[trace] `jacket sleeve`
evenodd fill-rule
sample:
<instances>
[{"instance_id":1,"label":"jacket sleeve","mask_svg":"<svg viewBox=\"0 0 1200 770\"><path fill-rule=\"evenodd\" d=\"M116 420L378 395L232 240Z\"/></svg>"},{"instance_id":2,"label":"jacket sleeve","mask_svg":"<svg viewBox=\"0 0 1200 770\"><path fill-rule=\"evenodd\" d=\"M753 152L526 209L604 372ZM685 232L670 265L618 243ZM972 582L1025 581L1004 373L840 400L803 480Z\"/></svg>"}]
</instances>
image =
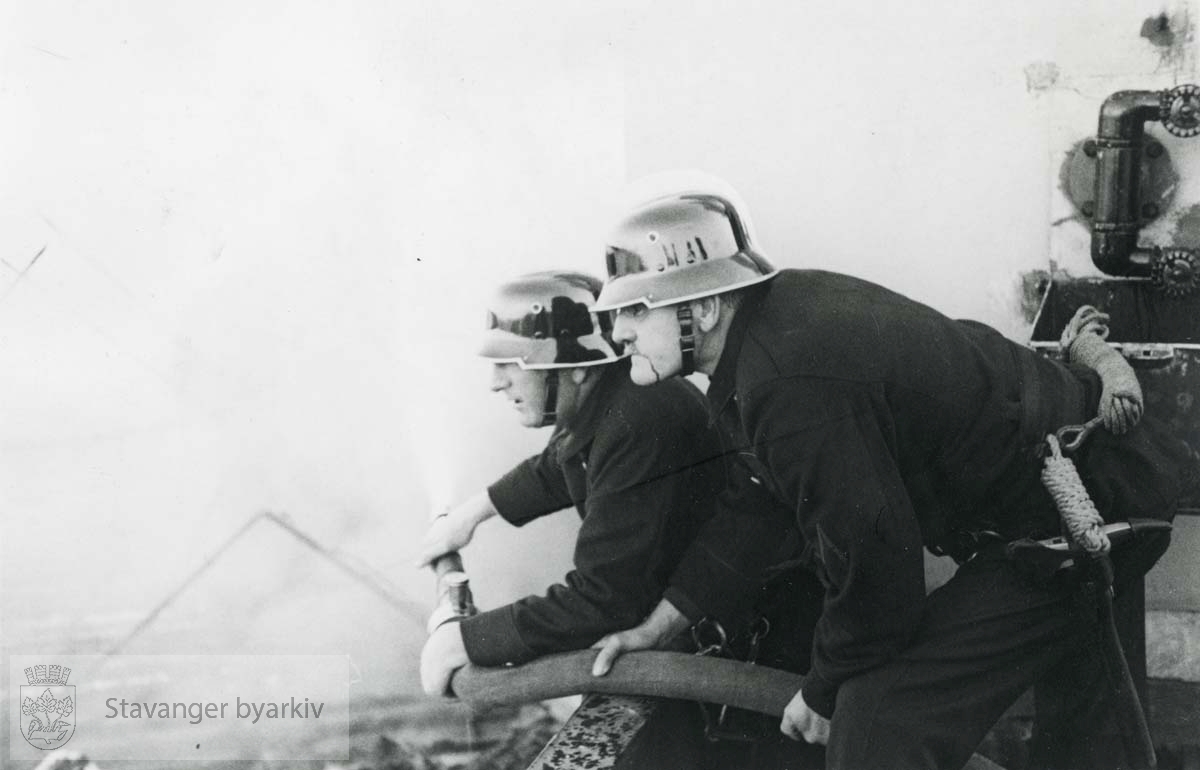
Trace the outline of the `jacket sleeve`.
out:
<instances>
[{"instance_id":1,"label":"jacket sleeve","mask_svg":"<svg viewBox=\"0 0 1200 770\"><path fill-rule=\"evenodd\" d=\"M921 616L925 598L923 549L920 528L895 460L893 427L880 386L805 378L779 378L762 385L746 397L744 419L754 443L787 500L794 501L797 521L827 586L823 610L816 626L812 667L801 684L805 702L819 714L832 716L838 686L852 676L887 662L909 643Z\"/></svg>"},{"instance_id":2,"label":"jacket sleeve","mask_svg":"<svg viewBox=\"0 0 1200 770\"><path fill-rule=\"evenodd\" d=\"M542 453L531 457L516 466L487 488L488 495L500 515L511 524L520 526L542 516L570 507L573 503L567 488L564 476L555 459L556 444L553 439Z\"/></svg>"},{"instance_id":3,"label":"jacket sleeve","mask_svg":"<svg viewBox=\"0 0 1200 770\"><path fill-rule=\"evenodd\" d=\"M552 585L544 596L533 596L465 620L462 629L468 656L475 664L489 666L523 662L548 653L588 647L607 632L628 628L640 622L660 598L663 587L658 576L665 532L673 510L685 496L683 468L674 464L687 455L686 432L673 422L641 411L639 418L627 418L621 413L609 414L610 425L598 433L588 457L588 498L574 553L574 567L562 584Z\"/></svg>"}]
</instances>

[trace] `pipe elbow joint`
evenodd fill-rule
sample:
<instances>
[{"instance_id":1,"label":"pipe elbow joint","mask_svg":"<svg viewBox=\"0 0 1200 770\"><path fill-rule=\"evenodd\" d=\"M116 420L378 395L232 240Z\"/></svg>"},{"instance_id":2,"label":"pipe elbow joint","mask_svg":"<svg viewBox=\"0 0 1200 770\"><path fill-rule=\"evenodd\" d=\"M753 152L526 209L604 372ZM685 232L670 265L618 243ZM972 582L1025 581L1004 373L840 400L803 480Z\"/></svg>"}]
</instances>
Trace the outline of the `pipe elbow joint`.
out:
<instances>
[{"instance_id":1,"label":"pipe elbow joint","mask_svg":"<svg viewBox=\"0 0 1200 770\"><path fill-rule=\"evenodd\" d=\"M1091 241L1091 255L1094 265L1106 275L1130 277L1145 277L1151 275L1153 260L1153 250L1138 245L1138 230L1099 232L1093 230Z\"/></svg>"},{"instance_id":2,"label":"pipe elbow joint","mask_svg":"<svg viewBox=\"0 0 1200 770\"><path fill-rule=\"evenodd\" d=\"M1101 141L1105 140L1132 141L1140 138L1145 121L1158 119L1160 112L1160 104L1161 94L1156 91L1137 91L1116 91L1106 99L1101 108L1100 113L1097 139Z\"/></svg>"}]
</instances>

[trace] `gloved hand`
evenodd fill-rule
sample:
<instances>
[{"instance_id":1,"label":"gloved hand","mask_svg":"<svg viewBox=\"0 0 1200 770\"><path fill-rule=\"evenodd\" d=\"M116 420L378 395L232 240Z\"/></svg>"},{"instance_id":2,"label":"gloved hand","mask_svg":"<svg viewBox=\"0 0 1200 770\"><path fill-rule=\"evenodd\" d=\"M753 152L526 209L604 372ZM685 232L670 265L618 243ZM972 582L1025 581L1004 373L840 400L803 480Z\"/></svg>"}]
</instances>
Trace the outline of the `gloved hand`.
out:
<instances>
[{"instance_id":1,"label":"gloved hand","mask_svg":"<svg viewBox=\"0 0 1200 770\"><path fill-rule=\"evenodd\" d=\"M1136 425L1142 416L1143 406L1143 397L1140 385L1131 367L1121 354L1112 348L1098 334L1085 332L1077 337L1071 348L1071 359L1095 370L1101 376L1102 390L1098 411L1102 422L1109 431L1120 436Z\"/></svg>"},{"instance_id":2,"label":"gloved hand","mask_svg":"<svg viewBox=\"0 0 1200 770\"><path fill-rule=\"evenodd\" d=\"M1142 416L1144 405L1142 390L1133 369L1121 354L1107 344L1109 315L1101 312L1090 306L1081 306L1063 333L1062 343L1070 361L1089 367L1098 373L1102 382L1102 392L1098 409L1100 418L1106 429L1116 435L1123 434L1136 425Z\"/></svg>"}]
</instances>

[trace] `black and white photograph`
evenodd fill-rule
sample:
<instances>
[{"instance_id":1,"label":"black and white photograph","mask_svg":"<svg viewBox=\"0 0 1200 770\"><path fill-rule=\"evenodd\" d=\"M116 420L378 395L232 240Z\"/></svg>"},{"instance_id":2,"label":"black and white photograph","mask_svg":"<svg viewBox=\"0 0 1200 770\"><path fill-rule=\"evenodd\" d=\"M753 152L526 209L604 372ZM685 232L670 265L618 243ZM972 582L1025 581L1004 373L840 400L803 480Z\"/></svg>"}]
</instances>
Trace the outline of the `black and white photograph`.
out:
<instances>
[{"instance_id":1,"label":"black and white photograph","mask_svg":"<svg viewBox=\"0 0 1200 770\"><path fill-rule=\"evenodd\" d=\"M545 2L50 0L0 7L0 729L0 767L29 770L1167 770L1200 769L1200 222L1200 7L1190 0L951 2Z\"/></svg>"}]
</instances>

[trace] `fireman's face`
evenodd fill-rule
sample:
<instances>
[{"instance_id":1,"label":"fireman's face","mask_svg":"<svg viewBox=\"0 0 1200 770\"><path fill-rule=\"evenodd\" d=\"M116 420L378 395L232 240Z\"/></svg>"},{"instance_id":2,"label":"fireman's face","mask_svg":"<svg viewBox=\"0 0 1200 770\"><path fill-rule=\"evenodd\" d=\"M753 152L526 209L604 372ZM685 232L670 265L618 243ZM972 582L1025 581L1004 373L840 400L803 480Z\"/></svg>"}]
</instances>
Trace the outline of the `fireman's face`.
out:
<instances>
[{"instance_id":1,"label":"fireman's face","mask_svg":"<svg viewBox=\"0 0 1200 770\"><path fill-rule=\"evenodd\" d=\"M517 412L519 422L526 427L540 427L543 421L546 406L547 390L547 370L525 370L515 363L495 363L493 369L490 388L493 392L502 393L508 398ZM557 376L557 372L550 372L551 376Z\"/></svg>"},{"instance_id":2,"label":"fireman's face","mask_svg":"<svg viewBox=\"0 0 1200 770\"><path fill-rule=\"evenodd\" d=\"M682 355L680 345L680 326L675 305L651 309L640 303L619 309L614 315L613 339L624 346L625 352L631 354L630 376L634 383L640 385L650 385L678 374L682 368Z\"/></svg>"}]
</instances>

